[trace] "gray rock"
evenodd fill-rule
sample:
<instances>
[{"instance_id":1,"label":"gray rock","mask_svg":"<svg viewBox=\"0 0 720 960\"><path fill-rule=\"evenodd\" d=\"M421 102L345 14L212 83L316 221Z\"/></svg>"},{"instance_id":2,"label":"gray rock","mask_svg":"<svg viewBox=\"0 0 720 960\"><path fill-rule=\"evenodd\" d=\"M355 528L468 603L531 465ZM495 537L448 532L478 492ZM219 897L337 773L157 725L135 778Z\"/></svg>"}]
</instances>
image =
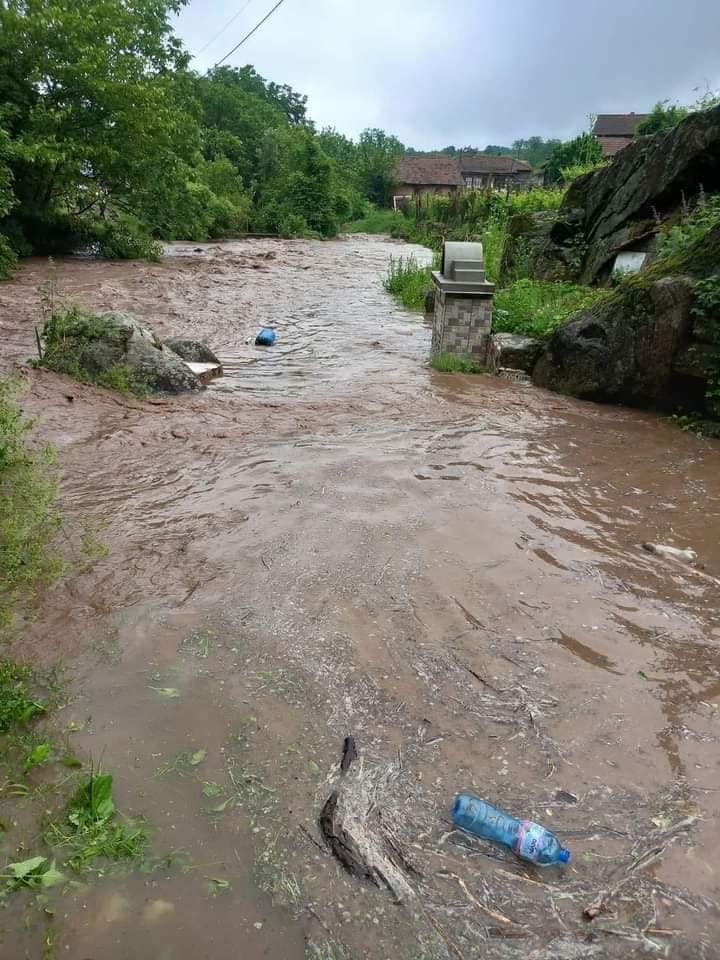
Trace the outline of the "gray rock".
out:
<instances>
[{"instance_id":1,"label":"gray rock","mask_svg":"<svg viewBox=\"0 0 720 960\"><path fill-rule=\"evenodd\" d=\"M210 348L201 342L190 339L180 338L169 338L164 341L164 346L169 349L183 360L188 362L201 363L212 363L220 365L220 361Z\"/></svg>"},{"instance_id":2,"label":"gray rock","mask_svg":"<svg viewBox=\"0 0 720 960\"><path fill-rule=\"evenodd\" d=\"M650 136L636 138L607 166L579 178L570 185L560 210L556 214L524 215L512 221L502 268L505 279L512 279L515 266L525 257L530 267L530 275L543 279L578 279L587 284L608 279L617 253L626 249L654 253L656 236L661 224L704 191L708 193L720 191L720 111L719 107L690 115L673 129Z\"/></svg>"},{"instance_id":3,"label":"gray rock","mask_svg":"<svg viewBox=\"0 0 720 960\"><path fill-rule=\"evenodd\" d=\"M149 390L176 393L201 389L201 384L181 359L173 353L163 349L162 343L152 331L126 313L105 312L93 315L74 327L62 342L62 364L54 367L65 372L77 367L92 379L97 379L111 368L119 366L127 367L133 380Z\"/></svg>"},{"instance_id":4,"label":"gray rock","mask_svg":"<svg viewBox=\"0 0 720 960\"><path fill-rule=\"evenodd\" d=\"M672 390L674 361L686 346L692 326L691 309L693 294L692 282L684 277L660 279L646 284L630 284L611 297L576 315L556 330L534 368L533 379L536 384L581 398L616 401L639 405L663 405Z\"/></svg>"},{"instance_id":5,"label":"gray rock","mask_svg":"<svg viewBox=\"0 0 720 960\"><path fill-rule=\"evenodd\" d=\"M492 370L507 369L517 370L531 373L544 345L540 340L511 333L499 333L492 335L488 353L488 365Z\"/></svg>"},{"instance_id":6,"label":"gray rock","mask_svg":"<svg viewBox=\"0 0 720 960\"><path fill-rule=\"evenodd\" d=\"M563 209L584 209L584 239L588 246L582 277L586 281L594 280L621 249L657 231L657 220L680 208L684 202L697 196L701 188L708 192L720 190L720 106L710 110L692 114L674 128L656 135L636 138L606 168L580 178L572 184L565 199Z\"/></svg>"},{"instance_id":7,"label":"gray rock","mask_svg":"<svg viewBox=\"0 0 720 960\"><path fill-rule=\"evenodd\" d=\"M424 306L424 311L426 315L434 315L436 299L436 292L435 288L431 288L426 294Z\"/></svg>"}]
</instances>

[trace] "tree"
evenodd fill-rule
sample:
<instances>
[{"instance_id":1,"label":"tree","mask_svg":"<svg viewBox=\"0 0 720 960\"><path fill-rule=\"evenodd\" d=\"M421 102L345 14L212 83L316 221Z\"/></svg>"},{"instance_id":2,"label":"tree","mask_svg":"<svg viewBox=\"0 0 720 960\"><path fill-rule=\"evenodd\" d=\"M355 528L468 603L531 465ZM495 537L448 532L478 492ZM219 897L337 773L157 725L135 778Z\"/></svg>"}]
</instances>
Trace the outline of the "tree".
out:
<instances>
[{"instance_id":1,"label":"tree","mask_svg":"<svg viewBox=\"0 0 720 960\"><path fill-rule=\"evenodd\" d=\"M8 214L16 202L12 187L13 177L9 162L11 155L11 147L9 135L0 126L0 220ZM7 276L15 260L15 253L6 237L0 232L0 279Z\"/></svg>"},{"instance_id":2,"label":"tree","mask_svg":"<svg viewBox=\"0 0 720 960\"><path fill-rule=\"evenodd\" d=\"M170 14L178 12L185 0L87 0L80 6L61 0L5 0L0 6L0 102L4 103L2 120L14 141L12 167L19 204L13 216L35 250L73 247L82 233L81 223L92 217L103 218L110 206L136 213L136 199L149 183L160 190L173 175L179 159L190 163L200 144L199 125L188 104L177 103L173 75L184 70L188 59L170 25Z\"/></svg>"},{"instance_id":3,"label":"tree","mask_svg":"<svg viewBox=\"0 0 720 960\"><path fill-rule=\"evenodd\" d=\"M666 100L657 102L648 116L639 125L636 132L638 136L654 134L674 127L689 114L690 110L684 106Z\"/></svg>"},{"instance_id":4,"label":"tree","mask_svg":"<svg viewBox=\"0 0 720 960\"><path fill-rule=\"evenodd\" d=\"M361 190L368 199L379 206L386 204L397 181L396 171L399 158L404 154L404 146L397 138L379 129L375 128L363 131L360 136L358 146L358 173Z\"/></svg>"},{"instance_id":5,"label":"tree","mask_svg":"<svg viewBox=\"0 0 720 960\"><path fill-rule=\"evenodd\" d=\"M547 182L561 182L564 178L564 171L573 168L585 168L589 169L603 160L603 154L600 145L595 137L590 133L584 133L571 140L561 144L554 149L548 161L545 169Z\"/></svg>"}]
</instances>

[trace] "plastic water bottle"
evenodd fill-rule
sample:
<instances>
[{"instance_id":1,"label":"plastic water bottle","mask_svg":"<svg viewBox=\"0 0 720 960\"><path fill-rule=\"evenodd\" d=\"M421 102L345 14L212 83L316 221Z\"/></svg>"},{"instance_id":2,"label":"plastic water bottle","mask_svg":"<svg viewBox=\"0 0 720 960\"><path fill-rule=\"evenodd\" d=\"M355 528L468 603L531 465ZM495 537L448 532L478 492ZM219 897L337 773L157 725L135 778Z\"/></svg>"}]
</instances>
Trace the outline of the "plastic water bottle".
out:
<instances>
[{"instance_id":1,"label":"plastic water bottle","mask_svg":"<svg viewBox=\"0 0 720 960\"><path fill-rule=\"evenodd\" d=\"M260 330L256 337L255 344L263 346L271 346L277 341L277 334L274 329L265 327Z\"/></svg>"},{"instance_id":2,"label":"plastic water bottle","mask_svg":"<svg viewBox=\"0 0 720 960\"><path fill-rule=\"evenodd\" d=\"M501 843L513 850L518 857L541 866L545 866L560 863L568 863L571 855L569 850L565 849L554 834L543 827L529 820L520 821L471 794L461 793L455 799L452 814L453 822L460 828L485 839Z\"/></svg>"}]
</instances>

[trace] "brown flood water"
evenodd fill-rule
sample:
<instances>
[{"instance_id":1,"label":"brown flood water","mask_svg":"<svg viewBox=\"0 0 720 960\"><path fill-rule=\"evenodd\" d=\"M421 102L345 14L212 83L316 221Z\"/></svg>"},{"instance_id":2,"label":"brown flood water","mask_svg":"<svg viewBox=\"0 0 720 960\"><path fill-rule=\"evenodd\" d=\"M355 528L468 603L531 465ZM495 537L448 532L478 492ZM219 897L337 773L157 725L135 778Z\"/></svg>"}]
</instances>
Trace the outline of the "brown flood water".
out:
<instances>
[{"instance_id":1,"label":"brown flood water","mask_svg":"<svg viewBox=\"0 0 720 960\"><path fill-rule=\"evenodd\" d=\"M59 261L61 295L89 306L130 310L162 333L205 339L223 359L227 375L199 397L133 402L44 372L31 372L24 406L38 418L37 433L58 446L69 527L91 518L110 553L50 592L15 653L63 664L75 696L60 718L80 728L72 743L115 774L118 806L147 820L153 854L185 850L162 870L117 872L55 895L52 920L18 897L0 914L0 958L70 957L74 960L255 960L259 958L424 958L720 957L718 857L713 823L720 812L720 446L683 433L649 413L586 404L491 378L438 375L425 366L431 332L421 318L397 308L381 288L387 257L405 251L387 240L360 237L328 243L255 241L177 246L157 265ZM409 904L346 874L320 844L316 818L334 784L344 736L356 736L362 775L376 779L377 801L417 870ZM556 830L574 853L569 868L538 871L489 846L451 833L448 808L462 787ZM4 364L31 356L45 263L31 260L0 292L0 331ZM642 551L646 541L696 549L703 568L690 568ZM264 323L278 328L279 344L269 351L253 347L254 333ZM591 925L582 910L627 873ZM629 872L639 855L655 850L648 867Z\"/></svg>"}]
</instances>

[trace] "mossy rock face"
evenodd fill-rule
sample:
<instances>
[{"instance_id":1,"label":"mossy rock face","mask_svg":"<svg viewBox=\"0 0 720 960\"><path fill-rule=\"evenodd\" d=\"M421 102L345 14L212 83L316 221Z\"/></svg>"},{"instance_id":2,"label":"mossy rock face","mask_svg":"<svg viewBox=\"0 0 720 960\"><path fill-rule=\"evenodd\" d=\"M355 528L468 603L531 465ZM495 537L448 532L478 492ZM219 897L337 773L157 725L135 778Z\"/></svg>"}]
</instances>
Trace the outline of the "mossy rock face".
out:
<instances>
[{"instance_id":1,"label":"mossy rock face","mask_svg":"<svg viewBox=\"0 0 720 960\"><path fill-rule=\"evenodd\" d=\"M199 381L182 360L173 352L163 349L163 345L154 332L126 314L112 312L91 314L72 309L56 315L46 324L43 333L45 342L44 365L59 372L68 374L82 380L102 383L118 369L122 370L129 389L133 392L161 392L178 393L202 389Z\"/></svg>"}]
</instances>

